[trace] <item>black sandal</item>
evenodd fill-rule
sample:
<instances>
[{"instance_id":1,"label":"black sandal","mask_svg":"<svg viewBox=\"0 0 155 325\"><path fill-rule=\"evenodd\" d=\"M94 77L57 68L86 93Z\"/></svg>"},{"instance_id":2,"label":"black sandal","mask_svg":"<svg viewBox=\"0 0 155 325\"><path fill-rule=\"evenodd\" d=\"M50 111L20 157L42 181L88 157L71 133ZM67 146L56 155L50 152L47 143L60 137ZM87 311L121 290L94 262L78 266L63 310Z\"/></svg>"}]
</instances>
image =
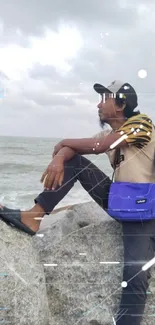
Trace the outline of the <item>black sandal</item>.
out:
<instances>
[{"instance_id":1,"label":"black sandal","mask_svg":"<svg viewBox=\"0 0 155 325\"><path fill-rule=\"evenodd\" d=\"M10 209L5 207L0 207L0 219L2 220L7 224L13 227L15 227L20 230L32 236L33 236L37 233L31 230L31 229L21 222L21 211L19 210Z\"/></svg>"}]
</instances>

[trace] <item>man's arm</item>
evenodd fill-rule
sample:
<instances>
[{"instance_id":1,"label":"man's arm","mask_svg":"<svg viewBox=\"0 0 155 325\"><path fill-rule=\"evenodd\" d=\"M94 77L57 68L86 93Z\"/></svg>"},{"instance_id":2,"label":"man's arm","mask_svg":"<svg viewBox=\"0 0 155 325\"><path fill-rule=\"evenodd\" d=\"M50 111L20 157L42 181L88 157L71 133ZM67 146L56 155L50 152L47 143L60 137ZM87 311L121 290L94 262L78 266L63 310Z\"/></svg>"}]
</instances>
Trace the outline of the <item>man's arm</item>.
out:
<instances>
[{"instance_id":1,"label":"man's arm","mask_svg":"<svg viewBox=\"0 0 155 325\"><path fill-rule=\"evenodd\" d=\"M63 148L59 150L59 151L55 156L55 157L59 157L61 160L61 157L63 161L69 161L71 159L77 154L76 151L71 148L67 147L64 146Z\"/></svg>"},{"instance_id":2,"label":"man's arm","mask_svg":"<svg viewBox=\"0 0 155 325\"><path fill-rule=\"evenodd\" d=\"M77 154L83 155L90 154L90 151L88 147L88 150L84 149L84 150L77 151L69 147L65 146L57 153L57 156L63 157L61 158L65 161L67 161L71 159ZM111 133L111 130L105 130L103 131L102 131L94 135L93 138L97 140L106 136L110 133Z\"/></svg>"},{"instance_id":3,"label":"man's arm","mask_svg":"<svg viewBox=\"0 0 155 325\"><path fill-rule=\"evenodd\" d=\"M63 145L71 148L77 152L77 153L86 154L98 154L106 152L110 147L112 145L117 141L119 140L120 142L115 147L123 146L127 145L127 143L121 135L117 133L112 133L114 134L109 135L105 138L106 137L102 137L99 139L90 138L74 139L66 139L62 141Z\"/></svg>"},{"instance_id":4,"label":"man's arm","mask_svg":"<svg viewBox=\"0 0 155 325\"><path fill-rule=\"evenodd\" d=\"M82 150L78 152L75 150L69 147L65 146L63 148L59 150L59 152L54 156L61 159L63 160L61 161L69 161L71 159L77 154L83 155L84 154L89 154L89 149L88 151L86 150Z\"/></svg>"},{"instance_id":5,"label":"man's arm","mask_svg":"<svg viewBox=\"0 0 155 325\"><path fill-rule=\"evenodd\" d=\"M63 140L63 145L71 148L78 153L82 152L84 154L97 154L104 153L110 149L118 148L130 145L140 146L142 147L150 142L152 134L152 120L147 116L143 114L139 114L141 115L135 116L127 120L120 129L106 136L100 137L99 139L93 138L71 139L67 139Z\"/></svg>"},{"instance_id":6,"label":"man's arm","mask_svg":"<svg viewBox=\"0 0 155 325\"><path fill-rule=\"evenodd\" d=\"M87 150L83 150L77 151L73 149L70 147L64 146L63 148L59 150L59 152L55 155L58 157L62 158L63 161L69 161L71 159L77 154L83 155L90 154L90 150L89 149Z\"/></svg>"}]
</instances>

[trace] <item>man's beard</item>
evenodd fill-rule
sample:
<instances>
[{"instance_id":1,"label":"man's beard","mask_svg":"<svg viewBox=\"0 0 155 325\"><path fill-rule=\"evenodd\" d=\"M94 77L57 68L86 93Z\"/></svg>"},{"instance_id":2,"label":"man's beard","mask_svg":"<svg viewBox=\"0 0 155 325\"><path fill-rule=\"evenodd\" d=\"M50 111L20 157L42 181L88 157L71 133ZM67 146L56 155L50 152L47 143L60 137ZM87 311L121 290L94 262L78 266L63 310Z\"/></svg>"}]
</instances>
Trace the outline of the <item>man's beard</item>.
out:
<instances>
[{"instance_id":1,"label":"man's beard","mask_svg":"<svg viewBox=\"0 0 155 325\"><path fill-rule=\"evenodd\" d=\"M101 120L101 118L99 118L99 123L101 128L104 129L107 125L107 124L105 120Z\"/></svg>"}]
</instances>

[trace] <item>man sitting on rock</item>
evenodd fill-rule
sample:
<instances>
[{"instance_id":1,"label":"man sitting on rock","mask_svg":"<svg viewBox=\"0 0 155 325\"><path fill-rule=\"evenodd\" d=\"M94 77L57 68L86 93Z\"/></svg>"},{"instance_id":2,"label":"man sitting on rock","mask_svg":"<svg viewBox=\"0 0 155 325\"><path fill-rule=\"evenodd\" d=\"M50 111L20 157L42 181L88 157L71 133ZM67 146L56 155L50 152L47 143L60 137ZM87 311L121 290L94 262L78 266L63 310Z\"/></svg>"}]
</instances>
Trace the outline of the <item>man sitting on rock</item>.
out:
<instances>
[{"instance_id":1,"label":"man sitting on rock","mask_svg":"<svg viewBox=\"0 0 155 325\"><path fill-rule=\"evenodd\" d=\"M47 216L72 188L78 179L82 186L99 205L107 212L109 193L112 180L87 159L82 155L107 153L112 167L115 168L115 182L146 183L155 183L155 176L153 175L155 131L151 119L146 115L134 110L137 106L137 95L131 84L115 81L107 88L99 84L94 85L95 91L100 94L101 100L97 107L100 120L100 124L102 128L107 124L111 127L111 130L103 131L94 137L90 138L74 139L67 139L63 140L55 146L52 162L49 165L42 176L41 181L44 185L44 191L36 197L34 207L28 211L22 211L11 209L1 206L0 215L1 219L13 226L31 235L35 235L39 228L41 220L47 213ZM119 311L116 322L117 325L139 325L141 321L144 310L149 277L149 271L142 271L142 265L154 257L153 240L155 233L155 220L152 219L146 222L139 222L131 221L129 222L121 221L122 225L124 250L124 263L123 280L128 285L122 289L122 293Z\"/></svg>"}]
</instances>

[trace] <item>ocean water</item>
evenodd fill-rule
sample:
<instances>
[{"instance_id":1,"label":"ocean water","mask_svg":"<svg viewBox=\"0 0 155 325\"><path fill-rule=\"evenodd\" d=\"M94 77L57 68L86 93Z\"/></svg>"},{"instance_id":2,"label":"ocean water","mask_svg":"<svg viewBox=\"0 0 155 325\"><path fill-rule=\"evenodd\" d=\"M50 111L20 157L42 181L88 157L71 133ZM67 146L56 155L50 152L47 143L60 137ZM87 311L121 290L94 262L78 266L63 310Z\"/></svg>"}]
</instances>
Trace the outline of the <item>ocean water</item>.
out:
<instances>
[{"instance_id":1,"label":"ocean water","mask_svg":"<svg viewBox=\"0 0 155 325\"><path fill-rule=\"evenodd\" d=\"M29 209L34 205L34 199L39 193L43 191L43 184L40 183L40 179L42 174L52 159L52 154L55 144L61 140L59 139L50 138L10 137L0 137L0 173L1 177L0 186L0 203L12 208ZM88 193L83 189L79 182L77 182L68 194L56 207L57 208L68 205L92 200ZM102 155L91 155L85 156L108 175L112 176L112 170L106 155L102 153Z\"/></svg>"}]
</instances>

